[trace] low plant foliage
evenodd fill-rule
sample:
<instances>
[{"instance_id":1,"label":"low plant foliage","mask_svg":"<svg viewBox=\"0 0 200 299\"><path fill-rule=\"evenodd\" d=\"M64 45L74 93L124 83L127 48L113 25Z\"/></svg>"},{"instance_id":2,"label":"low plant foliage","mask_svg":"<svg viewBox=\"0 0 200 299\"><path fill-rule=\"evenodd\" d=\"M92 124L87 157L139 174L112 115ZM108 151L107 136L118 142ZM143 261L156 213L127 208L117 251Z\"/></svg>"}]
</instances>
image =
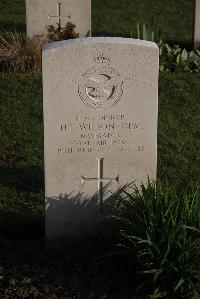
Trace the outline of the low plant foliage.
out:
<instances>
[{"instance_id":1,"label":"low plant foliage","mask_svg":"<svg viewBox=\"0 0 200 299\"><path fill-rule=\"evenodd\" d=\"M13 33L5 32L0 36L0 71L23 73L41 73L42 63L41 58L42 46L47 42L71 39L78 38L79 34L75 30L75 26L72 22L68 22L63 29L58 24L55 26L51 24L48 28L48 32L47 36L43 35L37 35L31 38L26 37L17 32Z\"/></svg>"},{"instance_id":2,"label":"low plant foliage","mask_svg":"<svg viewBox=\"0 0 200 299\"><path fill-rule=\"evenodd\" d=\"M36 36L32 38L24 37L16 33L8 33L8 34L0 37L0 68L2 71L13 72L20 72L41 73L41 49L43 45L47 40L47 38L43 36Z\"/></svg>"},{"instance_id":3,"label":"low plant foliage","mask_svg":"<svg viewBox=\"0 0 200 299\"><path fill-rule=\"evenodd\" d=\"M75 31L76 25L75 25L71 21L67 22L63 29L59 24L55 25L49 25L47 30L48 30L47 36L48 40L53 41L58 41L63 40L74 39L79 37L79 33L78 33Z\"/></svg>"},{"instance_id":4,"label":"low plant foliage","mask_svg":"<svg viewBox=\"0 0 200 299\"><path fill-rule=\"evenodd\" d=\"M160 72L166 72L170 73L179 72L193 72L200 73L200 50L196 50L188 51L184 48L183 49L177 45L171 46L162 40L161 35L158 31L153 30L145 25L146 24L140 25L139 22L136 26L137 30L137 34L135 37L138 39L149 41L156 42L159 48L159 54ZM131 38L133 38L133 31L131 27Z\"/></svg>"},{"instance_id":5,"label":"low plant foliage","mask_svg":"<svg viewBox=\"0 0 200 299\"><path fill-rule=\"evenodd\" d=\"M178 46L170 46L166 43L163 43L161 40L158 44L159 48L160 64L160 71L163 72L171 72L169 73L176 72L200 72L200 50L196 50L188 51L186 49L182 49Z\"/></svg>"},{"instance_id":6,"label":"low plant foliage","mask_svg":"<svg viewBox=\"0 0 200 299\"><path fill-rule=\"evenodd\" d=\"M48 31L47 36L42 35L34 37L30 39L18 33L5 33L0 36L0 68L2 71L13 72L18 72L41 73L41 50L44 43L49 42L78 38L79 34L75 30L76 26L70 21L66 23L65 28L61 28L59 24L48 26ZM160 72L175 73L187 72L189 73L193 72L198 73L200 72L200 50L187 51L186 49L182 49L178 46L171 46L164 42L160 39L155 37L155 31L150 30L144 23L142 27L137 23L137 38L145 40L154 41L158 40L157 43L159 47L160 67ZM131 37L133 37L132 29L131 31Z\"/></svg>"},{"instance_id":7,"label":"low plant foliage","mask_svg":"<svg viewBox=\"0 0 200 299\"><path fill-rule=\"evenodd\" d=\"M162 184L155 184L149 182L147 188L143 185L139 188L135 186L126 186L124 189L117 193L116 218L122 224L121 235L121 241L118 245L123 253L128 256L128 262L133 262L138 279L136 293L149 296L152 298L165 298L168 296L175 296L175 298L192 298L195 296L200 296L200 185L196 183L188 186L186 190L178 194L173 188Z\"/></svg>"},{"instance_id":8,"label":"low plant foliage","mask_svg":"<svg viewBox=\"0 0 200 299\"><path fill-rule=\"evenodd\" d=\"M152 29L146 28L148 27L144 24L141 26L138 22L136 26L137 30L137 39L146 40L154 42L155 40L155 31L151 30ZM133 39L133 31L131 27L131 36Z\"/></svg>"}]
</instances>

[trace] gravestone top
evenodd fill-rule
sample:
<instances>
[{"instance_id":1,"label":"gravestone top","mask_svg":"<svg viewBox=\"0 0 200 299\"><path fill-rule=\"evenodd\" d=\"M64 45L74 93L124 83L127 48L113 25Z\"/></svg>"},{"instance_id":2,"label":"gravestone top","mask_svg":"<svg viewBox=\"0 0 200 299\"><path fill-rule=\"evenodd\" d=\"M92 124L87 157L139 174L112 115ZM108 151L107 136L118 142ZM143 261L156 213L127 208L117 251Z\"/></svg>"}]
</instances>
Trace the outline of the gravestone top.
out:
<instances>
[{"instance_id":1,"label":"gravestone top","mask_svg":"<svg viewBox=\"0 0 200 299\"><path fill-rule=\"evenodd\" d=\"M88 37L86 38L82 38L72 39L65 41L66 40L59 41L55 43L47 43L43 46L43 50L54 49L61 48L59 47L66 46L79 45L80 47L81 43L83 45L91 44L89 43L96 44L100 43L103 44L116 44L127 45L142 46L159 49L156 43L148 41L136 39L129 38L115 37Z\"/></svg>"},{"instance_id":2,"label":"gravestone top","mask_svg":"<svg viewBox=\"0 0 200 299\"><path fill-rule=\"evenodd\" d=\"M157 157L157 131L158 97L159 49L155 43L124 38L97 37L49 43L43 47L43 84L44 106L44 140L45 174L46 220L47 239L51 239L72 233L82 232L98 219L100 210L106 206L110 194L127 183L134 182L138 185L147 183L148 179L156 180ZM103 190L108 182L108 189Z\"/></svg>"}]
</instances>

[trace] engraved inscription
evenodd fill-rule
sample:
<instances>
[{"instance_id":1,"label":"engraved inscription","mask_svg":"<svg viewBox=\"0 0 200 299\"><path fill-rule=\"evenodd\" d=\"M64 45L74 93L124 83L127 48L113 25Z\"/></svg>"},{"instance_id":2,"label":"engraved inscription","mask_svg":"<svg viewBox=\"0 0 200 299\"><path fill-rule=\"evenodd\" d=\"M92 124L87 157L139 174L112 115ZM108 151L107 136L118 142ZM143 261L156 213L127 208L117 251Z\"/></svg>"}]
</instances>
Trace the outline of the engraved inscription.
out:
<instances>
[{"instance_id":1,"label":"engraved inscription","mask_svg":"<svg viewBox=\"0 0 200 299\"><path fill-rule=\"evenodd\" d=\"M118 185L119 181L119 175L114 178L110 178L106 177L103 176L103 162L104 158L96 158L98 162L98 174L96 178L84 178L86 177L82 176L82 186L85 182L92 181L97 181L98 185L98 189L99 205L99 209L102 214L103 210L103 183L106 182L116 182Z\"/></svg>"},{"instance_id":2,"label":"engraved inscription","mask_svg":"<svg viewBox=\"0 0 200 299\"><path fill-rule=\"evenodd\" d=\"M80 97L84 104L90 108L95 109L104 109L112 107L121 99L123 92L123 81L119 73L113 68L109 64L109 59L103 56L104 55L99 55L95 60L94 58L95 65L90 69L84 73L79 83L78 88L78 92Z\"/></svg>"},{"instance_id":3,"label":"engraved inscription","mask_svg":"<svg viewBox=\"0 0 200 299\"><path fill-rule=\"evenodd\" d=\"M57 4L57 14L56 16L52 16L48 15L48 19L55 18L58 20L59 27L61 27L61 19L70 20L70 15L66 16L61 16L61 4L63 3L59 2Z\"/></svg>"},{"instance_id":4,"label":"engraved inscription","mask_svg":"<svg viewBox=\"0 0 200 299\"><path fill-rule=\"evenodd\" d=\"M138 152L142 153L144 150L144 145L137 140L141 140L139 137L143 131L144 128L142 123L137 121L132 121L124 115L107 115L105 114L96 116L92 115L86 115L80 114L74 116L74 119L67 122L59 125L59 131L63 139L62 145L56 150L60 156L77 153L87 154L90 153L104 153L117 151L124 152Z\"/></svg>"}]
</instances>

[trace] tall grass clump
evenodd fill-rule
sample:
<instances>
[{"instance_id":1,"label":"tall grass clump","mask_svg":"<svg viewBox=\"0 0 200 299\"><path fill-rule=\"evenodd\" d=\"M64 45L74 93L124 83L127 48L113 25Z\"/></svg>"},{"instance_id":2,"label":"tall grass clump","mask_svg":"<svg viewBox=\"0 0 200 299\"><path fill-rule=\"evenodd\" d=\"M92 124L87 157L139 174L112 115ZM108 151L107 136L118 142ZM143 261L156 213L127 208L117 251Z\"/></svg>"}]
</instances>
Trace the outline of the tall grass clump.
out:
<instances>
[{"instance_id":1,"label":"tall grass clump","mask_svg":"<svg viewBox=\"0 0 200 299\"><path fill-rule=\"evenodd\" d=\"M132 260L133 266L133 274L135 287L133 294L149 296L153 298L200 298L200 184L190 184L184 192L178 194L172 187L151 183L149 182L147 186L142 185L140 188L133 186L128 191L127 187L117 193L116 215L115 216L120 223L121 227L121 240L118 246L129 262L129 268Z\"/></svg>"},{"instance_id":2,"label":"tall grass clump","mask_svg":"<svg viewBox=\"0 0 200 299\"><path fill-rule=\"evenodd\" d=\"M47 38L43 36L35 36L32 38L24 37L16 33L7 33L6 35L0 36L0 67L1 71L11 72L15 72L22 73L20 72L41 73L41 50L43 45L47 40Z\"/></svg>"},{"instance_id":3,"label":"tall grass clump","mask_svg":"<svg viewBox=\"0 0 200 299\"><path fill-rule=\"evenodd\" d=\"M155 31L151 30L152 29L147 28L145 24L142 25L142 28L138 22L136 26L137 28L137 39L147 40L149 41L153 41L151 42L155 41Z\"/></svg>"}]
</instances>

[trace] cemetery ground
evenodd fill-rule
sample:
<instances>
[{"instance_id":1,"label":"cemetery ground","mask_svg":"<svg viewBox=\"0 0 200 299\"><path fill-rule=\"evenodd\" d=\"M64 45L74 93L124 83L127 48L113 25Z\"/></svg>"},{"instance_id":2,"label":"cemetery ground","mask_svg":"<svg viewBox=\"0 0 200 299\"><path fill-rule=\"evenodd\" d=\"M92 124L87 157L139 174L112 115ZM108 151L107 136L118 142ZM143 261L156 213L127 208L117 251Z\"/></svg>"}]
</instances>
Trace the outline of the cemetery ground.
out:
<instances>
[{"instance_id":1,"label":"cemetery ground","mask_svg":"<svg viewBox=\"0 0 200 299\"><path fill-rule=\"evenodd\" d=\"M177 1L171 0L155 0L151 1L147 0L140 1L140 0L131 1L127 0L92 0L92 28L93 36L115 36L130 37L132 29L134 36L137 36L136 31L136 23L142 24L145 23L150 30L155 30L157 34L161 34L163 39L171 44L182 44L191 48L192 42L194 4L194 0L181 0ZM14 31L21 32L23 35L26 30L25 9L25 0L0 0L0 31ZM163 10L163 6L167 7Z\"/></svg>"},{"instance_id":2,"label":"cemetery ground","mask_svg":"<svg viewBox=\"0 0 200 299\"><path fill-rule=\"evenodd\" d=\"M118 241L111 238L100 245L94 257L88 247L86 251L75 250L74 255L76 262L68 257L67 253L65 259L47 262L44 252L44 196L43 163L43 128L42 105L42 81L40 75L1 73L0 78L0 110L1 118L0 173L1 177L0 194L1 201L0 218L1 243L0 250L0 269L1 273L0 288L0 298L31 298L31 296L50 298L68 298L66 294L71 298L126 298L127 294L133 291L132 273L123 258L112 257L111 260L102 256L117 250L113 244ZM166 185L166 192L170 193L175 188L180 195L193 183L196 187L195 191L199 197L199 186L200 167L199 156L200 138L199 134L200 113L199 109L200 87L200 76L193 74L161 74L159 82L159 111L158 134L158 179ZM125 278L123 264L127 266Z\"/></svg>"}]
</instances>

